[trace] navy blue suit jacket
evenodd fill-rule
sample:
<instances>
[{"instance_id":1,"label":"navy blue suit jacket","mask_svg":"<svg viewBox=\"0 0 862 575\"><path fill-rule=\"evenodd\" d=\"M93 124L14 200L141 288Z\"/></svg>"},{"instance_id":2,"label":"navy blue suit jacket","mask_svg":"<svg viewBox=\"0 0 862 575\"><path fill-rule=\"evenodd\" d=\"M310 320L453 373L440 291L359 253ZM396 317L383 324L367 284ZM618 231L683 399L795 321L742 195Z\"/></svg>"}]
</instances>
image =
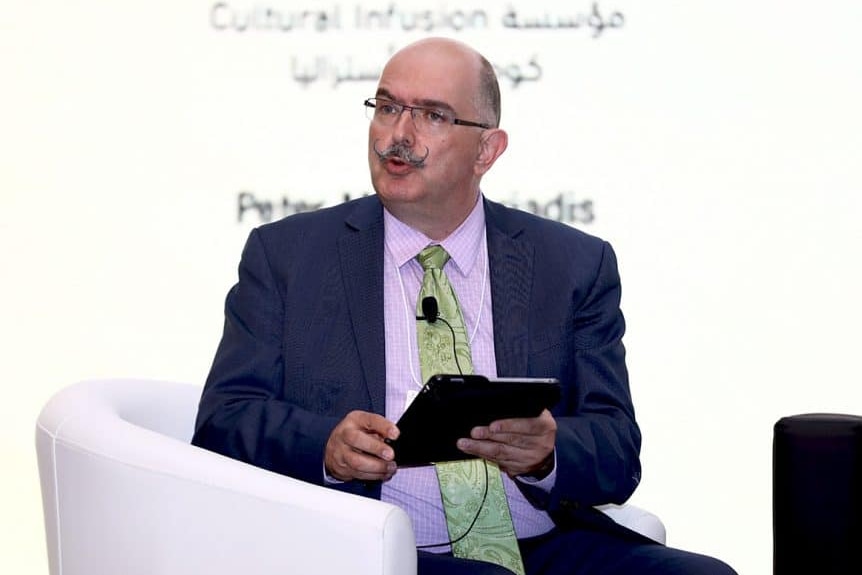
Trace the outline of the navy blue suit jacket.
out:
<instances>
[{"instance_id":1,"label":"navy blue suit jacket","mask_svg":"<svg viewBox=\"0 0 862 575\"><path fill-rule=\"evenodd\" d=\"M383 287L383 208L375 195L319 211L295 215L252 231L239 265L239 281L227 294L224 332L201 399L193 443L258 466L323 486L324 448L331 431L348 412L357 409L385 414L385 365ZM640 481L640 437L630 396L623 344L624 322L620 309L620 283L614 253L607 243L572 228L485 200L486 222L497 369L500 376L557 377L563 384L562 399L552 412L557 420L557 482L550 495L521 486L533 504L547 510L559 525L570 523L594 505L626 500ZM379 498L380 483L353 481L333 488Z\"/></svg>"}]
</instances>

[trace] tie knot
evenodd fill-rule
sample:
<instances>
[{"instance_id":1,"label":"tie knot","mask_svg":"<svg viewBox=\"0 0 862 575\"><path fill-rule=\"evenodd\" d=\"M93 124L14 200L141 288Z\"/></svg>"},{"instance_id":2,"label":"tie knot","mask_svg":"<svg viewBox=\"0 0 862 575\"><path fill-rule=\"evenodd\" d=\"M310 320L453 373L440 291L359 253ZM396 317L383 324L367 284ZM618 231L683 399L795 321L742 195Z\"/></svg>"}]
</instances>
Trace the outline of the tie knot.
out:
<instances>
[{"instance_id":1,"label":"tie knot","mask_svg":"<svg viewBox=\"0 0 862 575\"><path fill-rule=\"evenodd\" d=\"M423 270L436 269L442 270L447 261L449 260L450 256L442 246L438 245L433 245L425 248L416 256L418 261L422 265Z\"/></svg>"}]
</instances>

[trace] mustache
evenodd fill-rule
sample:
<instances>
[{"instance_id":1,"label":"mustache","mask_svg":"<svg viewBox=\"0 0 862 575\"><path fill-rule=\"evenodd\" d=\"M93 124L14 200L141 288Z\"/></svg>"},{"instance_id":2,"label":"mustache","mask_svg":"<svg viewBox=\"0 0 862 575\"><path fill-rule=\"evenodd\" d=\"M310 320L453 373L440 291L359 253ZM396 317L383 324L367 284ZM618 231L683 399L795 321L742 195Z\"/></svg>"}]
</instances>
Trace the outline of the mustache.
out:
<instances>
[{"instance_id":1,"label":"mustache","mask_svg":"<svg viewBox=\"0 0 862 575\"><path fill-rule=\"evenodd\" d=\"M401 142L396 143L382 150L377 149L377 142L375 141L373 145L373 150L381 162L391 159L398 159L414 167L419 168L423 167L426 160L430 153L429 147L425 147L425 154L422 156L414 155L410 147Z\"/></svg>"}]
</instances>

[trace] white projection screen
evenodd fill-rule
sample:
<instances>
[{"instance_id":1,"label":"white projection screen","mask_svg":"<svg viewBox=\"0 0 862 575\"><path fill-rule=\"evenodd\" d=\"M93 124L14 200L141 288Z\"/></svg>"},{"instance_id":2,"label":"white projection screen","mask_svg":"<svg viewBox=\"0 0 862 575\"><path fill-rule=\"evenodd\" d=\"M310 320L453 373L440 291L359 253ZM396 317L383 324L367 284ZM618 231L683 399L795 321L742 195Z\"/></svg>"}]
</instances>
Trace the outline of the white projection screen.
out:
<instances>
[{"instance_id":1,"label":"white projection screen","mask_svg":"<svg viewBox=\"0 0 862 575\"><path fill-rule=\"evenodd\" d=\"M862 138L862 4L848 0L683 2L667 0L531 1L437 1L133 0L0 2L0 244L2 263L0 449L4 467L0 500L0 572L48 573L32 432L39 409L54 392L82 378L132 376L203 383L221 331L223 297L235 280L240 251L250 229L267 221L372 192L367 172L364 99L373 95L379 70L392 51L425 35L449 36L474 45L498 68L503 94L503 123L511 144L483 183L487 197L552 217L609 240L618 252L631 386L643 431L643 481L632 501L663 517L671 545L719 556L747 575L771 571L771 448L773 423L783 415L820 411L862 413L862 388L856 360L860 345Z\"/></svg>"}]
</instances>

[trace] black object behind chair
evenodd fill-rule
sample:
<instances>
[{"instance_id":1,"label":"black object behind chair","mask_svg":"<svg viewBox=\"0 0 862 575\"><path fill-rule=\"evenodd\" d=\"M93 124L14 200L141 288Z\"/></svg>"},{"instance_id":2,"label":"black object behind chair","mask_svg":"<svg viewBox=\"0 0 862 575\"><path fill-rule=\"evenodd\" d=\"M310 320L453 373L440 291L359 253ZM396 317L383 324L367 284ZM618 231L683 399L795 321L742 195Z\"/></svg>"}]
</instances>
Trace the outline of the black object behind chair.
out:
<instances>
[{"instance_id":1,"label":"black object behind chair","mask_svg":"<svg viewBox=\"0 0 862 575\"><path fill-rule=\"evenodd\" d=\"M773 448L773 503L774 575L807 573L819 575L862 573L862 557L859 550L862 545L862 417L836 414L805 414L781 418L775 425Z\"/></svg>"}]
</instances>

